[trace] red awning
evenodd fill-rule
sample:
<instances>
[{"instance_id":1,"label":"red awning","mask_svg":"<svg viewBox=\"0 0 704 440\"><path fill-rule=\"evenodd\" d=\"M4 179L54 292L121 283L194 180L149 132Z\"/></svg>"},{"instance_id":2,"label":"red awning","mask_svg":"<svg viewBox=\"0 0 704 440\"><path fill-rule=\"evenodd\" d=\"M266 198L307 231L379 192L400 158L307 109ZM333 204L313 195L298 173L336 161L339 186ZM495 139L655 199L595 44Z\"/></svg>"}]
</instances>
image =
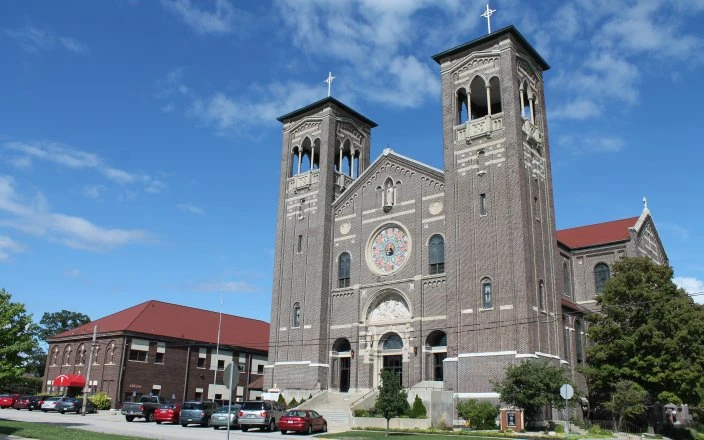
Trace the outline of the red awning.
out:
<instances>
[{"instance_id":1,"label":"red awning","mask_svg":"<svg viewBox=\"0 0 704 440\"><path fill-rule=\"evenodd\" d=\"M56 377L53 381L53 386L70 387L85 387L86 383L85 377L79 374L63 374Z\"/></svg>"}]
</instances>

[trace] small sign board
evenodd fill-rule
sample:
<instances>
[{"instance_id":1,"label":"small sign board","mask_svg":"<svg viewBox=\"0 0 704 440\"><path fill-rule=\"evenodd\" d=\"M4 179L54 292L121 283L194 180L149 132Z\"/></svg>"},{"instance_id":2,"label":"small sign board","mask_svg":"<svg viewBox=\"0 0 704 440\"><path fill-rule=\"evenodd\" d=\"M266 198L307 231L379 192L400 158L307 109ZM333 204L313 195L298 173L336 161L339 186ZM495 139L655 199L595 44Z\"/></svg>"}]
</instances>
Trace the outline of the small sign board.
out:
<instances>
[{"instance_id":1,"label":"small sign board","mask_svg":"<svg viewBox=\"0 0 704 440\"><path fill-rule=\"evenodd\" d=\"M562 398L566 400L571 399L574 395L574 391L573 387L569 384L563 384L560 389L560 394Z\"/></svg>"}]
</instances>

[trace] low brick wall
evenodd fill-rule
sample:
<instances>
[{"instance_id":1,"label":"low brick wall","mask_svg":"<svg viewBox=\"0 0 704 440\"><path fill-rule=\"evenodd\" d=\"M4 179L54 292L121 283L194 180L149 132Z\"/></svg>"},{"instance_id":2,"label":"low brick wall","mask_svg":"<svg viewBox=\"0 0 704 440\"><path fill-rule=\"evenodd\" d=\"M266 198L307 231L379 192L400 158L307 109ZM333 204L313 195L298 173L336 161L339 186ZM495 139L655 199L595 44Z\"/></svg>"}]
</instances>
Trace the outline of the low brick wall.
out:
<instances>
[{"instance_id":1,"label":"low brick wall","mask_svg":"<svg viewBox=\"0 0 704 440\"><path fill-rule=\"evenodd\" d=\"M431 426L431 421L429 418L425 419L394 418L389 421L389 428L394 428L411 429L415 428L424 429L429 429ZM364 417L353 417L352 426L355 428L379 428L386 429L386 419L382 418Z\"/></svg>"}]
</instances>

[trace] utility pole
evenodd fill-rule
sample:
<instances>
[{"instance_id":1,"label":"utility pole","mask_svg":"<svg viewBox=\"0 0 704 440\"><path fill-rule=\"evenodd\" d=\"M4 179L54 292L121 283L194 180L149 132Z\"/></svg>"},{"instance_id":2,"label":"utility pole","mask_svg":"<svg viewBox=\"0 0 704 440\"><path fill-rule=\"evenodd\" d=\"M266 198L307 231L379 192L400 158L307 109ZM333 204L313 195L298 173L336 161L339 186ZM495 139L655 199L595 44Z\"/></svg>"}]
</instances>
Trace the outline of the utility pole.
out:
<instances>
[{"instance_id":1,"label":"utility pole","mask_svg":"<svg viewBox=\"0 0 704 440\"><path fill-rule=\"evenodd\" d=\"M90 390L90 384L91 370L93 362L95 348L97 344L96 345L97 329L97 325L95 325L91 345L91 349L89 358L89 362L86 375L86 386L84 389L82 407L81 415L85 416L86 412L87 402L87 398L88 390Z\"/></svg>"}]
</instances>

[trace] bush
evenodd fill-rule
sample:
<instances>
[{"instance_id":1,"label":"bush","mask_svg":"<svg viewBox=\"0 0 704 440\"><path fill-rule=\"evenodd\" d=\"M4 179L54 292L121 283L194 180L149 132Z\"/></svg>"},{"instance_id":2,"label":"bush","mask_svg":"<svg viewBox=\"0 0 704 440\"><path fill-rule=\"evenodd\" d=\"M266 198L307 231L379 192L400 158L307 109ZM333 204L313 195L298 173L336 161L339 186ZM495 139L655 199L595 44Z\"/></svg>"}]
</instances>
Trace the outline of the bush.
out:
<instances>
[{"instance_id":1,"label":"bush","mask_svg":"<svg viewBox=\"0 0 704 440\"><path fill-rule=\"evenodd\" d=\"M287 408L286 402L284 396L281 394L279 394L277 401L282 407Z\"/></svg>"},{"instance_id":2,"label":"bush","mask_svg":"<svg viewBox=\"0 0 704 440\"><path fill-rule=\"evenodd\" d=\"M288 404L288 408L294 408L299 405L299 404L295 397L291 399L291 400Z\"/></svg>"},{"instance_id":3,"label":"bush","mask_svg":"<svg viewBox=\"0 0 704 440\"><path fill-rule=\"evenodd\" d=\"M376 408L372 408L368 409L355 409L354 412L354 417L381 417L381 415L374 409Z\"/></svg>"},{"instance_id":4,"label":"bush","mask_svg":"<svg viewBox=\"0 0 704 440\"><path fill-rule=\"evenodd\" d=\"M458 415L466 421L468 427L477 430L487 429L490 430L496 429L496 418L500 411L491 403L487 401L478 402L474 400L466 400L458 402L456 407Z\"/></svg>"},{"instance_id":5,"label":"bush","mask_svg":"<svg viewBox=\"0 0 704 440\"><path fill-rule=\"evenodd\" d=\"M598 425L593 425L593 426L589 428L587 432L588 432L589 436L594 437L612 437L612 433L609 431L603 428Z\"/></svg>"},{"instance_id":6,"label":"bush","mask_svg":"<svg viewBox=\"0 0 704 440\"><path fill-rule=\"evenodd\" d=\"M427 418L427 412L426 408L423 403L421 398L417 394L412 406L408 412L408 417L413 418Z\"/></svg>"},{"instance_id":7,"label":"bush","mask_svg":"<svg viewBox=\"0 0 704 440\"><path fill-rule=\"evenodd\" d=\"M98 392L93 396L88 399L94 404L95 404L98 410L107 410L111 409L111 401L107 393L103 392Z\"/></svg>"},{"instance_id":8,"label":"bush","mask_svg":"<svg viewBox=\"0 0 704 440\"><path fill-rule=\"evenodd\" d=\"M554 431L559 434L564 433L564 426L561 424L556 424L554 428Z\"/></svg>"}]
</instances>

